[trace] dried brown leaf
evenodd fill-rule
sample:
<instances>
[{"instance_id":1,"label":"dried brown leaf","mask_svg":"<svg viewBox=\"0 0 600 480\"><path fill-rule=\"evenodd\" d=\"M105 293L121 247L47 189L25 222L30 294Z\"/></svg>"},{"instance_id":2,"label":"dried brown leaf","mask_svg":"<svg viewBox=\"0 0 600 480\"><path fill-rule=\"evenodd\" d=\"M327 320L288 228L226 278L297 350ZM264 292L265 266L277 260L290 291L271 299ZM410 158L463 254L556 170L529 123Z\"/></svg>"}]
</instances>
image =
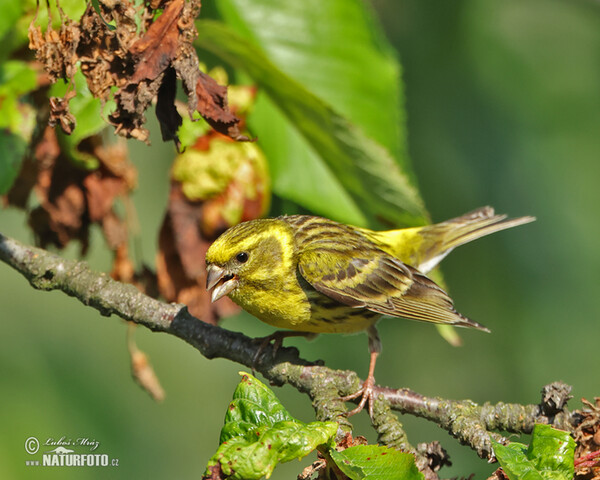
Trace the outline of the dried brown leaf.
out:
<instances>
[{"instance_id":1,"label":"dried brown leaf","mask_svg":"<svg viewBox=\"0 0 600 480\"><path fill-rule=\"evenodd\" d=\"M36 235L37 243L45 248L49 245L54 245L62 249L73 239L78 239L82 245L82 252L86 252L88 245L88 233L89 219L86 214L86 201L81 185L86 172L73 168L69 161L60 155L53 164L40 171L35 189L40 205L31 212L28 220L29 224Z\"/></svg>"},{"instance_id":2,"label":"dried brown leaf","mask_svg":"<svg viewBox=\"0 0 600 480\"><path fill-rule=\"evenodd\" d=\"M168 68L165 73L164 77L157 96L156 115L160 125L163 141L167 141L174 140L178 151L182 148L177 135L177 131L182 123L182 119L177 110L175 105L176 95L176 71L172 68Z\"/></svg>"},{"instance_id":3,"label":"dried brown leaf","mask_svg":"<svg viewBox=\"0 0 600 480\"><path fill-rule=\"evenodd\" d=\"M600 480L600 455L597 453L600 449L600 397L595 397L594 403L581 399L584 406L579 412L580 417L580 421L573 434L575 440L577 444L575 455L576 472L575 477L576 480Z\"/></svg>"},{"instance_id":4,"label":"dried brown leaf","mask_svg":"<svg viewBox=\"0 0 600 480\"><path fill-rule=\"evenodd\" d=\"M57 31L52 28L50 12L48 8L49 16L47 30L43 33L40 27L36 25L37 15L31 23L28 30L29 48L35 51L37 60L42 63L52 82L54 82L61 78L67 79L71 79L74 75L78 58L76 52L80 38L80 31L79 26L69 19L59 8L61 20L61 28Z\"/></svg>"},{"instance_id":5,"label":"dried brown leaf","mask_svg":"<svg viewBox=\"0 0 600 480\"><path fill-rule=\"evenodd\" d=\"M117 109L107 118L120 135L148 141L149 133L145 126L145 112L155 98L159 101L157 112L162 129L163 138L177 140L176 132L181 120L174 106L175 92L175 76L181 79L184 91L188 97L188 110L191 116L197 109L217 131L239 140L248 140L240 131L239 120L227 107L226 87L220 87L200 73L199 62L193 43L197 35L194 21L200 10L200 0L186 0L156 1L144 4L140 9L132 0L120 2L99 2L100 15L90 3L80 21L76 24L61 13L61 28L55 31L49 25L45 31L33 21L29 29L30 46L53 82L60 78L71 80L78 65L87 80L89 89L93 96L105 101L113 97ZM51 120L69 133L75 127L75 119L68 111L68 99L53 99ZM154 9L158 5L165 10L156 19ZM114 31L107 27L106 21L117 26ZM137 28L141 19L142 29ZM117 86L116 94L111 92Z\"/></svg>"},{"instance_id":6,"label":"dried brown leaf","mask_svg":"<svg viewBox=\"0 0 600 480\"><path fill-rule=\"evenodd\" d=\"M172 0L160 16L150 26L145 34L131 46L130 51L135 60L136 69L131 79L131 83L138 83L143 80L153 81L167 69L176 55L179 45L179 33L178 22L184 6L184 0Z\"/></svg>"},{"instance_id":7,"label":"dried brown leaf","mask_svg":"<svg viewBox=\"0 0 600 480\"><path fill-rule=\"evenodd\" d=\"M63 98L51 97L49 101L50 107L50 113L48 123L49 127L55 127L58 123L65 134L70 135L76 126L76 117L70 112L69 105L69 101L76 96L75 90L70 90Z\"/></svg>"},{"instance_id":8,"label":"dried brown leaf","mask_svg":"<svg viewBox=\"0 0 600 480\"><path fill-rule=\"evenodd\" d=\"M88 244L89 227L93 222L101 225L109 247L115 249L127 241L128 229L125 223L116 213L114 205L117 198L125 198L136 184L136 170L128 161L126 149L121 144L105 145L100 136L90 137L81 142L79 148L100 161L100 168L91 171L78 168L61 152L54 129L47 127L32 148L31 155L26 158L20 173L6 199L9 204L26 209L32 189L35 192L39 205L30 212L28 221L36 237L38 244L43 246L54 245L59 248L63 248L72 240L79 240L82 245L82 252L86 252Z\"/></svg>"},{"instance_id":9,"label":"dried brown leaf","mask_svg":"<svg viewBox=\"0 0 600 480\"><path fill-rule=\"evenodd\" d=\"M7 195L6 200L8 204L20 208L25 209L27 205L30 194L37 182L41 171L51 169L60 153L60 147L58 143L55 131L50 127L46 127L38 141L32 148L32 153L25 156L20 172Z\"/></svg>"},{"instance_id":10,"label":"dried brown leaf","mask_svg":"<svg viewBox=\"0 0 600 480\"><path fill-rule=\"evenodd\" d=\"M157 255L157 279L159 291L168 301L185 303L192 314L208 323L216 324L221 316L234 313L239 309L227 298L221 299L213 305L210 301L210 297L205 287L206 283L206 271L204 258L211 241L204 239L201 234L199 226L202 210L202 202L189 202L182 193L179 184L173 182L170 194L168 210L162 225L159 238L159 251Z\"/></svg>"},{"instance_id":11,"label":"dried brown leaf","mask_svg":"<svg viewBox=\"0 0 600 480\"><path fill-rule=\"evenodd\" d=\"M242 134L239 127L240 119L230 111L227 102L227 87L219 85L213 78L201 71L195 88L198 100L197 110L210 125L217 131L228 136L237 141L249 141L248 137Z\"/></svg>"},{"instance_id":12,"label":"dried brown leaf","mask_svg":"<svg viewBox=\"0 0 600 480\"><path fill-rule=\"evenodd\" d=\"M135 330L135 326L131 324L128 331L128 347L130 355L132 374L133 379L156 401L160 402L164 400L165 396L165 392L160 383L156 374L149 361L148 356L137 347L133 335Z\"/></svg>"},{"instance_id":13,"label":"dried brown leaf","mask_svg":"<svg viewBox=\"0 0 600 480\"><path fill-rule=\"evenodd\" d=\"M134 283L136 279L134 265L131 259L129 258L128 247L126 243L122 243L115 249L112 269L110 275L115 280L126 283Z\"/></svg>"}]
</instances>

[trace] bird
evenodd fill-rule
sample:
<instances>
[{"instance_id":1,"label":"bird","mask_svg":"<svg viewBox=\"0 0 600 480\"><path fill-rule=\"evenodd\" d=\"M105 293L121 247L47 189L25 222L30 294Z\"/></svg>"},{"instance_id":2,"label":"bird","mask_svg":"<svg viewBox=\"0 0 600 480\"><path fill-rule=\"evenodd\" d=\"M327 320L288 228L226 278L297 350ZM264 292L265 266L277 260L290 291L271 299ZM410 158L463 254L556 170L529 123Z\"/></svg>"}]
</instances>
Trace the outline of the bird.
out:
<instances>
[{"instance_id":1,"label":"bird","mask_svg":"<svg viewBox=\"0 0 600 480\"><path fill-rule=\"evenodd\" d=\"M358 392L341 398L348 401L360 398L358 406L347 415L357 414L367 404L372 418L375 380L374 375L376 361L381 349L381 341L375 325L381 316L388 316L472 328L488 332L487 328L457 312L450 296L426 275L456 247L489 234L534 221L535 217L527 216L510 219L505 215L497 215L492 207L482 207L466 214L437 224L383 231L370 230L311 215L294 215L252 220L231 227L215 240L206 252L207 286L212 303L227 295L238 305L261 321L284 330L266 338L281 341L283 337L300 335L310 337L322 333L351 333L367 331L370 356L368 375Z\"/></svg>"}]
</instances>

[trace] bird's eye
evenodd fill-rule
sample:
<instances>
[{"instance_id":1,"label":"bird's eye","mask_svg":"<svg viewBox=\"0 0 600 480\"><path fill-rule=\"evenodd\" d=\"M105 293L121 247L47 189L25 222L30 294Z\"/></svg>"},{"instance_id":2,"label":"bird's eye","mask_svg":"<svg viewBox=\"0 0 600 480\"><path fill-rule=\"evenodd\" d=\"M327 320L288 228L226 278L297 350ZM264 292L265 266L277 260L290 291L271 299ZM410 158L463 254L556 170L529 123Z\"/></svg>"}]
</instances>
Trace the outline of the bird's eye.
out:
<instances>
[{"instance_id":1,"label":"bird's eye","mask_svg":"<svg viewBox=\"0 0 600 480\"><path fill-rule=\"evenodd\" d=\"M248 260L249 256L247 252L241 252L236 255L236 260L240 263L244 263Z\"/></svg>"}]
</instances>

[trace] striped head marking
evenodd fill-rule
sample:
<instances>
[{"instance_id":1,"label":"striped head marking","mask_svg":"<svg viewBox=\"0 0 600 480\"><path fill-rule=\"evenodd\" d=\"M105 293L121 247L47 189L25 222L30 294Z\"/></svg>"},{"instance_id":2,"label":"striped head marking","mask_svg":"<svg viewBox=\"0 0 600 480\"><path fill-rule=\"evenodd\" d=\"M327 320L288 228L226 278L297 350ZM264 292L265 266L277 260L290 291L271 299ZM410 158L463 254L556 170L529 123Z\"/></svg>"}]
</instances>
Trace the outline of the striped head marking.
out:
<instances>
[{"instance_id":1,"label":"striped head marking","mask_svg":"<svg viewBox=\"0 0 600 480\"><path fill-rule=\"evenodd\" d=\"M247 283L267 285L272 282L277 272L288 272L292 267L294 248L293 230L284 222L277 219L258 219L236 225L225 232L210 246L206 254L207 274L207 289L212 291L211 298L213 302L237 289Z\"/></svg>"}]
</instances>

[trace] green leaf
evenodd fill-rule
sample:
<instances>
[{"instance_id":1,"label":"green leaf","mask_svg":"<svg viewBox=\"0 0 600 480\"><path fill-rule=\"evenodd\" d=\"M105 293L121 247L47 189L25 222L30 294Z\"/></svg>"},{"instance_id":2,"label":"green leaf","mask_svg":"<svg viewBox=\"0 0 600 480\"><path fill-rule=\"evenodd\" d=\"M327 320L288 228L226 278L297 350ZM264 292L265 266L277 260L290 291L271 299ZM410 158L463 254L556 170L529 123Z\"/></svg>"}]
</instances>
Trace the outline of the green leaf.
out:
<instances>
[{"instance_id":1,"label":"green leaf","mask_svg":"<svg viewBox=\"0 0 600 480\"><path fill-rule=\"evenodd\" d=\"M182 150L195 144L197 140L211 130L210 125L200 116L198 112L194 112L192 119L187 115L180 117L182 118L182 122L178 129L177 134L181 144Z\"/></svg>"},{"instance_id":2,"label":"green leaf","mask_svg":"<svg viewBox=\"0 0 600 480\"><path fill-rule=\"evenodd\" d=\"M391 154L389 150L365 134L363 128L350 121L327 103L276 67L259 47L254 46L230 28L217 22L201 21L197 23L199 33L198 44L204 48L211 51L235 67L243 69L272 100L307 142L323 164L338 180L367 219L372 223L377 223L376 219L395 224L412 225L424 223L426 218L424 206L410 175ZM303 165L307 171L314 165Z\"/></svg>"},{"instance_id":3,"label":"green leaf","mask_svg":"<svg viewBox=\"0 0 600 480\"><path fill-rule=\"evenodd\" d=\"M264 476L269 477L278 463L304 457L318 446L329 443L336 434L338 426L336 422L313 422L306 424L293 418L276 397L273 392L253 376L240 372L243 377L235 392L226 414L225 425L221 432L221 445L208 463L205 475L209 477L211 467L219 464L223 473L231 478L249 480L258 479Z\"/></svg>"},{"instance_id":4,"label":"green leaf","mask_svg":"<svg viewBox=\"0 0 600 480\"><path fill-rule=\"evenodd\" d=\"M30 142L35 124L35 112L32 106L23 100L23 96L37 88L37 75L26 62L18 61L8 61L0 63L0 153L0 194L6 193L11 187L20 170L23 157Z\"/></svg>"},{"instance_id":5,"label":"green leaf","mask_svg":"<svg viewBox=\"0 0 600 480\"><path fill-rule=\"evenodd\" d=\"M225 424L221 433L220 444L234 436L247 434L248 428L260 426L272 426L277 422L294 420L270 389L253 376L240 372L243 377L235 391L225 418Z\"/></svg>"},{"instance_id":6,"label":"green leaf","mask_svg":"<svg viewBox=\"0 0 600 480\"><path fill-rule=\"evenodd\" d=\"M528 447L517 442L504 445L493 441L494 452L504 471L511 480L572 480L574 473L574 457L575 443L568 432L556 429L548 425L536 424L533 431L531 443Z\"/></svg>"},{"instance_id":7,"label":"green leaf","mask_svg":"<svg viewBox=\"0 0 600 480\"><path fill-rule=\"evenodd\" d=\"M258 138L257 142L263 150L269 162L273 192L279 196L292 201L317 214L355 225L368 225L366 217L348 192L302 135L287 119L270 98L266 95L259 93L253 111L248 120L250 129Z\"/></svg>"},{"instance_id":8,"label":"green leaf","mask_svg":"<svg viewBox=\"0 0 600 480\"><path fill-rule=\"evenodd\" d=\"M506 446L499 443L493 442L494 450L496 457L507 476L512 480L543 480L541 473L535 467L532 461L526 457L527 446L516 442L510 443Z\"/></svg>"},{"instance_id":9,"label":"green leaf","mask_svg":"<svg viewBox=\"0 0 600 480\"><path fill-rule=\"evenodd\" d=\"M23 7L22 0L3 0L2 5L2 15L0 15L0 40L4 40L4 38L10 30L14 28L16 22L21 15L23 11Z\"/></svg>"},{"instance_id":10,"label":"green leaf","mask_svg":"<svg viewBox=\"0 0 600 480\"><path fill-rule=\"evenodd\" d=\"M339 452L332 449L328 453L343 473L353 480L421 480L425 477L417 468L414 455L388 447L373 445L362 445L349 448Z\"/></svg>"},{"instance_id":11,"label":"green leaf","mask_svg":"<svg viewBox=\"0 0 600 480\"><path fill-rule=\"evenodd\" d=\"M26 141L17 134L13 134L9 131L5 129L0 129L0 151L3 155L0 155L0 194L6 194L11 187L20 170L22 160L28 145Z\"/></svg>"},{"instance_id":12,"label":"green leaf","mask_svg":"<svg viewBox=\"0 0 600 480\"><path fill-rule=\"evenodd\" d=\"M107 22L103 17L102 14L98 0L91 0L92 7L93 7L96 13L105 25L110 31L114 31L116 30L116 26Z\"/></svg>"},{"instance_id":13,"label":"green leaf","mask_svg":"<svg viewBox=\"0 0 600 480\"><path fill-rule=\"evenodd\" d=\"M26 116L26 104L21 101L21 97L37 88L37 74L26 62L15 60L0 63L0 128L7 128L16 134L21 132L24 139L30 135L33 127L29 128L25 128L24 121L27 121ZM24 128L28 131L23 133Z\"/></svg>"},{"instance_id":14,"label":"green leaf","mask_svg":"<svg viewBox=\"0 0 600 480\"><path fill-rule=\"evenodd\" d=\"M401 164L404 170L408 171L405 124L400 75L400 66L393 48L389 43L371 8L363 0L306 0L302 2L281 2L274 0L255 0L249 9L245 0L221 0L217 5L227 24L261 48L275 66L322 99L326 100L333 108L357 125L371 138L387 149Z\"/></svg>"},{"instance_id":15,"label":"green leaf","mask_svg":"<svg viewBox=\"0 0 600 480\"><path fill-rule=\"evenodd\" d=\"M531 442L527 454L528 458L532 459L535 463L537 468L541 471L544 478L569 479L573 478L574 472L574 453L576 445L574 440L567 431L556 429L549 425L537 424L534 428Z\"/></svg>"},{"instance_id":16,"label":"green leaf","mask_svg":"<svg viewBox=\"0 0 600 480\"><path fill-rule=\"evenodd\" d=\"M404 171L408 171L403 111L401 104L400 66L380 27L365 2L352 0L334 0L326 2L311 0L302 3L259 0L249 10L240 0L226 0L218 3L219 9L226 22L247 38L261 47L269 59L286 74L299 82L357 125L369 136L386 148L401 164ZM262 95L249 121L249 125L270 160L274 190L279 196L290 199L317 213L348 223L366 225L367 221L357 204L307 140L268 97Z\"/></svg>"}]
</instances>

